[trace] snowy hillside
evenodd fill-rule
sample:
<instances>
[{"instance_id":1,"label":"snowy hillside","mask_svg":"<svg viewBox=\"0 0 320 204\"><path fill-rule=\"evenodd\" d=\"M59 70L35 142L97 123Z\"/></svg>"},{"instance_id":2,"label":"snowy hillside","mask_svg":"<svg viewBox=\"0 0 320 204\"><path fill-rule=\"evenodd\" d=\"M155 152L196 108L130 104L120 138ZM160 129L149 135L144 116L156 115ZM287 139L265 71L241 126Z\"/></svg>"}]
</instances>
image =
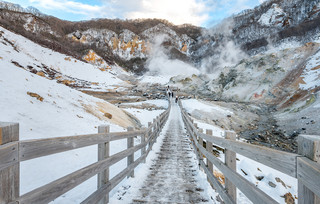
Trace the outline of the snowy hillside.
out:
<instances>
[{"instance_id":1,"label":"snowy hillside","mask_svg":"<svg viewBox=\"0 0 320 204\"><path fill-rule=\"evenodd\" d=\"M27 39L0 28L0 77L0 121L9 122L17 122L20 126L20 140L98 133L97 126L103 124L111 126L111 131L125 131L128 126L138 126L123 110L103 100L92 97L69 87L65 83L60 83L61 79L74 80L73 84L80 84L84 81L91 87L105 90L109 88L113 89L127 84L114 76L113 70L101 71L97 67L77 60L71 57L57 53L33 43ZM92 163L97 161L97 147L92 146L28 161L21 163L21 195ZM92 193L96 188L96 179L95 177L59 198L53 203L78 203ZM122 140L113 143L111 150L112 154L126 148L126 143ZM117 172L127 164L123 162L110 169L112 173ZM158 111L148 118L143 114L143 120L149 122L163 111ZM111 114L111 118L105 114ZM121 70L116 70L124 74Z\"/></svg>"}]
</instances>

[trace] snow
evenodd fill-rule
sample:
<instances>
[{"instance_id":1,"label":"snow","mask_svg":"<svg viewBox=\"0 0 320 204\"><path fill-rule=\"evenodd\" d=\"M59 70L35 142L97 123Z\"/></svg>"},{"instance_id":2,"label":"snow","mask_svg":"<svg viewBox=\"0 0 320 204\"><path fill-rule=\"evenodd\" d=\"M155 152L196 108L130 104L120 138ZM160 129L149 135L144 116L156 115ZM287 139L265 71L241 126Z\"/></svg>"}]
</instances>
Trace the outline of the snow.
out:
<instances>
[{"instance_id":1,"label":"snow","mask_svg":"<svg viewBox=\"0 0 320 204\"><path fill-rule=\"evenodd\" d=\"M315 88L319 86L320 86L320 49L318 52L309 58L305 69L304 70L303 74L301 75L303 78L303 82L304 80L305 84L299 84L300 89L305 90L307 90Z\"/></svg>"},{"instance_id":2,"label":"snow","mask_svg":"<svg viewBox=\"0 0 320 204\"><path fill-rule=\"evenodd\" d=\"M155 118L163 112L165 111L163 110L153 110L153 111L142 109L128 108L130 109L123 109L126 111L134 115L138 118L139 118L140 122L144 127L148 127L148 122L151 122L153 121L150 121L150 117L153 118Z\"/></svg>"},{"instance_id":3,"label":"snow","mask_svg":"<svg viewBox=\"0 0 320 204\"><path fill-rule=\"evenodd\" d=\"M122 103L122 105L127 105L129 104L135 106L140 106L144 104L156 105L154 106L165 108L165 109L168 108L168 101L166 100L146 100L148 101L144 101L132 103Z\"/></svg>"},{"instance_id":4,"label":"snow","mask_svg":"<svg viewBox=\"0 0 320 204\"><path fill-rule=\"evenodd\" d=\"M111 73L107 71L103 72L97 68L99 67L86 63L82 62L69 56L55 52L51 50L38 45L25 38L10 32L0 26L0 32L5 32L2 34L1 41L5 38L9 39L14 45L16 49L12 47L1 44L0 56L3 60L8 62L15 61L24 67L31 66L40 71L38 67L42 67L44 65L57 71L66 76L71 76L74 78L91 82L96 82L101 83L101 86L105 88L109 88L113 85L125 84L125 82L116 77Z\"/></svg>"},{"instance_id":5,"label":"snow","mask_svg":"<svg viewBox=\"0 0 320 204\"><path fill-rule=\"evenodd\" d=\"M283 19L283 16L286 16L286 14L277 4L273 4L271 8L265 13L262 15L258 21L261 25L270 26L271 26L280 21L281 23Z\"/></svg>"},{"instance_id":6,"label":"snow","mask_svg":"<svg viewBox=\"0 0 320 204\"><path fill-rule=\"evenodd\" d=\"M111 132L121 132L126 131L126 126L134 126L129 118L124 114L122 110L104 101L85 94L58 83L54 80L50 80L27 71L14 65L11 60L17 61L22 66L32 65L35 67L44 63L48 66L54 66L57 70L59 64L59 70L72 77L76 76L86 80L97 80L106 85L122 83L120 79L113 79L114 75L98 71L94 66L77 61L71 57L67 62L64 58L67 56L49 50L38 45L20 36L14 34L0 27L0 31L3 32L0 39L0 62L0 106L1 112L0 117L0 121L7 122L19 122L20 140L47 138L85 134L93 134L97 133L97 126L102 124L106 125L110 125ZM97 161L97 145L95 145L31 160L20 163L20 171L21 195L95 162ZM97 189L96 175L82 184L53 201L52 203L79 203ZM126 140L119 140L111 143L111 155L127 148ZM110 168L110 175L112 176L120 172L126 165L126 161L122 160ZM142 119L144 123L151 122L160 111L152 114L146 114L142 116L136 115L137 119ZM102 108L105 108L113 114L113 118L110 120L103 118ZM43 97L43 102L27 94L27 92L33 92ZM15 50L14 46L5 41L4 37L12 42L16 47L19 52ZM134 143L140 142L138 137Z\"/></svg>"},{"instance_id":7,"label":"snow","mask_svg":"<svg viewBox=\"0 0 320 204\"><path fill-rule=\"evenodd\" d=\"M220 106L214 105L208 105L206 102L197 100L198 99L190 99L186 100L182 100L182 104L185 109L189 112L191 113L195 110L200 110L206 112L218 112L224 115L233 114L233 112L224 108Z\"/></svg>"},{"instance_id":8,"label":"snow","mask_svg":"<svg viewBox=\"0 0 320 204\"><path fill-rule=\"evenodd\" d=\"M209 124L202 122L199 120L194 119L194 123L197 123L198 127L202 129L203 129L203 130L205 134L206 130L212 130L212 135L218 137L224 137L225 135L225 133L223 129L217 126Z\"/></svg>"},{"instance_id":9,"label":"snow","mask_svg":"<svg viewBox=\"0 0 320 204\"><path fill-rule=\"evenodd\" d=\"M150 75L146 75L140 78L140 80L141 83L156 83L164 85L168 83L169 83L170 79L173 76L160 76L162 75L154 76Z\"/></svg>"}]
</instances>

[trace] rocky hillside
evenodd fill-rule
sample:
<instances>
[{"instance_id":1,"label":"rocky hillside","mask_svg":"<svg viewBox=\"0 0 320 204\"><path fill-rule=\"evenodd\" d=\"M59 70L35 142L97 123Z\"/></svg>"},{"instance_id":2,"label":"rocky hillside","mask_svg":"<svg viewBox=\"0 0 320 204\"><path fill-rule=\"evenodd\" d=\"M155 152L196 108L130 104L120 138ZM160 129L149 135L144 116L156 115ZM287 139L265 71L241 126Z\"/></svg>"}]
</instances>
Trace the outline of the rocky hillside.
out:
<instances>
[{"instance_id":1,"label":"rocky hillside","mask_svg":"<svg viewBox=\"0 0 320 204\"><path fill-rule=\"evenodd\" d=\"M0 25L10 30L23 35L32 40L55 50L82 59L84 55L88 54L89 50L93 50L110 64L116 63L123 67L136 72L144 72L147 68L146 62L155 40L160 35L167 35L162 45L167 50L166 54L172 59L178 59L198 67L218 66L220 58L225 56L220 50L231 47L227 43L231 42L247 54L256 54L266 50L271 45L273 46L286 41L297 41L305 43L311 41L319 31L320 13L320 0L270 0L253 9L244 11L227 19L220 25L212 29L206 29L189 25L176 26L165 20L153 19L127 20L96 19L88 21L74 22L63 21L54 17L41 14L36 8L29 8L25 9L15 4L0 2ZM208 56L210 63L208 64Z\"/></svg>"},{"instance_id":2,"label":"rocky hillside","mask_svg":"<svg viewBox=\"0 0 320 204\"><path fill-rule=\"evenodd\" d=\"M94 50L98 54L107 62L110 64L116 63L123 67L136 72L140 72L145 70L145 64L155 38L159 35L166 35L163 45L166 49L171 57L181 59L188 61L191 54L190 48L201 34L201 28L186 24L180 26L176 26L165 20L154 19L132 20L125 20L96 19L88 21L74 22L63 21L54 17L45 15L33 8L22 9L19 5L1 2L0 7L0 25L10 30L20 34L40 44L60 52L71 55L79 59L83 60L83 56L87 55L90 50Z\"/></svg>"}]
</instances>

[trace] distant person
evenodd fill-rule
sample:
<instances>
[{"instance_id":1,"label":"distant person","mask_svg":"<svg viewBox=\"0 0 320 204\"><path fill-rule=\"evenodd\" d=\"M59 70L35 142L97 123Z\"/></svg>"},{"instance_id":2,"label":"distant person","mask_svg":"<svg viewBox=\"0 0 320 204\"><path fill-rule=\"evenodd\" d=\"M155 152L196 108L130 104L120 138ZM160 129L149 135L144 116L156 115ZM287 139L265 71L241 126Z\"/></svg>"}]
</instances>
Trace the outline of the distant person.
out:
<instances>
[{"instance_id":1,"label":"distant person","mask_svg":"<svg viewBox=\"0 0 320 204\"><path fill-rule=\"evenodd\" d=\"M174 92L171 92L172 97L174 97Z\"/></svg>"},{"instance_id":2,"label":"distant person","mask_svg":"<svg viewBox=\"0 0 320 204\"><path fill-rule=\"evenodd\" d=\"M178 96L176 96L175 103L179 102L178 101Z\"/></svg>"}]
</instances>

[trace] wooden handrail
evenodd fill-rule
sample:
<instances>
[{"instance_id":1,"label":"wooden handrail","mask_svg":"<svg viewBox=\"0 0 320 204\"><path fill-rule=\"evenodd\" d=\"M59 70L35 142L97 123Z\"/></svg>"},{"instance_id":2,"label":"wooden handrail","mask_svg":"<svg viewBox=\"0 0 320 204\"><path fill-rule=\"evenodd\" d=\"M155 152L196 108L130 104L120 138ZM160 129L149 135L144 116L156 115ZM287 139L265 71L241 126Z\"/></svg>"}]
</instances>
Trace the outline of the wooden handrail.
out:
<instances>
[{"instance_id":1,"label":"wooden handrail","mask_svg":"<svg viewBox=\"0 0 320 204\"><path fill-rule=\"evenodd\" d=\"M18 124L8 123L1 123L0 130L4 125L6 137L14 138L13 142L9 142L2 144L0 139L0 174L3 170L17 177L12 178L13 183L19 180L19 162L67 151L88 146L95 145L107 144L113 141L124 139L132 138L137 136L146 137L140 144L130 147L125 150L101 160L45 185L23 195L19 197L19 183L13 185L10 183L7 188L14 188L14 190L0 189L0 204L5 196L5 203L47 203L53 200L95 175L107 170L112 165L125 158L133 155L136 151L143 150L141 156L131 163L122 171L106 183L99 187L99 189L86 199L83 203L94 203L98 202L112 189L128 175L132 175L135 168L142 162L143 162L151 150L152 146L168 118L171 108L169 104L168 109L162 113L157 118L148 128L138 131L105 133L91 134L52 138L27 140L19 141L19 137L16 137L19 128ZM5 182L0 179L0 185ZM11 195L11 191L16 194ZM2 136L2 132L0 132L0 137Z\"/></svg>"},{"instance_id":2,"label":"wooden handrail","mask_svg":"<svg viewBox=\"0 0 320 204\"><path fill-rule=\"evenodd\" d=\"M51 138L44 139L28 140L23 140L19 142L19 146L20 150L19 151L20 161L24 161L40 157L63 152L84 147L98 144L127 138L132 137L138 136L145 133L145 131L134 131L130 132L116 132L104 134L103 133L97 134L92 134L72 136Z\"/></svg>"},{"instance_id":3,"label":"wooden handrail","mask_svg":"<svg viewBox=\"0 0 320 204\"><path fill-rule=\"evenodd\" d=\"M238 188L252 201L255 203L278 203L273 199L259 189L253 184L249 182L236 172L228 167L211 153L206 150L201 143L204 139L207 144L212 143L240 154L293 177L298 178L299 182L305 186L312 191L311 193L306 190L299 190L299 203L303 203L306 204L317 200L319 202L318 198L314 195L320 196L320 164L310 158L303 157L302 155L285 152L265 147L227 139L202 133L194 126L192 121L183 108L181 102L179 103L186 128L192 140L193 145L197 155L202 154L207 158L207 162L209 161L222 171L226 178L231 181ZM217 180L209 170L201 158L199 158L199 163L203 168L208 176L208 180L217 187L216 189L226 203L232 203L234 202L225 189L221 185L217 184ZM299 136L299 138L304 137L306 143L303 145L308 147L305 151L305 155L316 157L317 157L320 162L320 153L315 155L315 148L319 148L320 142L319 136L314 139L309 139L313 136ZM299 150L303 148L300 142ZM299 189L301 188L299 183ZM319 149L316 151L320 152Z\"/></svg>"}]
</instances>

